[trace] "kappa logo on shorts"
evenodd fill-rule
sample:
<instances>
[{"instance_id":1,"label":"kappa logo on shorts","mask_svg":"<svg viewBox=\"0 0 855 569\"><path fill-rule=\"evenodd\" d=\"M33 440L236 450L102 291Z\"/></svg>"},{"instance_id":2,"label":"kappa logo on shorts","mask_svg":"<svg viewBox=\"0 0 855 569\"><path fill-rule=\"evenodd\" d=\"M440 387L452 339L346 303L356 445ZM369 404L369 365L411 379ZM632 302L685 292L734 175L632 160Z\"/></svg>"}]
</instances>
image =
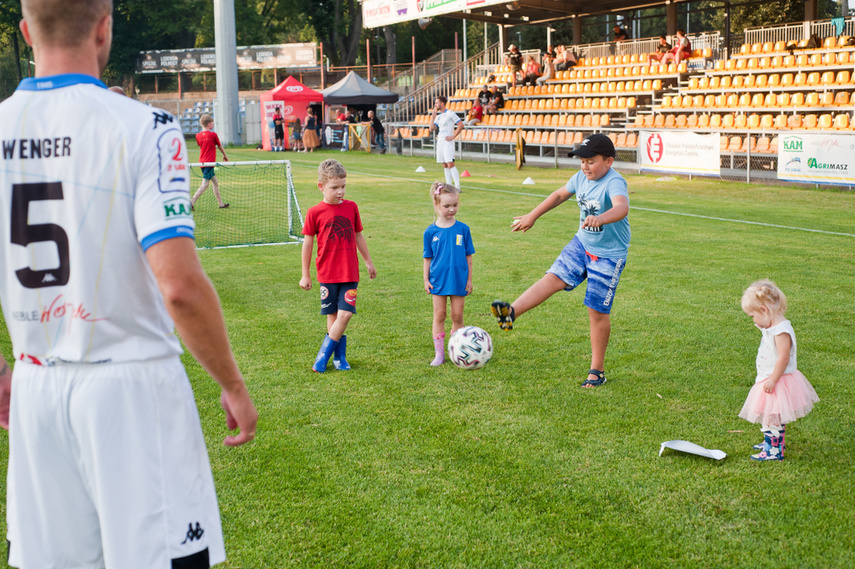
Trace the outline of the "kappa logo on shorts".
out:
<instances>
[{"instance_id":1,"label":"kappa logo on shorts","mask_svg":"<svg viewBox=\"0 0 855 569\"><path fill-rule=\"evenodd\" d=\"M357 289L350 289L344 294L344 299L347 304L354 306L357 298Z\"/></svg>"},{"instance_id":2,"label":"kappa logo on shorts","mask_svg":"<svg viewBox=\"0 0 855 569\"><path fill-rule=\"evenodd\" d=\"M188 542L192 542L196 540L200 540L204 534L204 531L201 527L200 523L198 521L194 529L193 524L192 522L188 524L188 528L184 542L181 542L182 545Z\"/></svg>"},{"instance_id":3,"label":"kappa logo on shorts","mask_svg":"<svg viewBox=\"0 0 855 569\"><path fill-rule=\"evenodd\" d=\"M154 121L154 127L152 128L157 128L159 124L165 124L170 123L174 120L172 116L168 113L164 111L160 112L153 111Z\"/></svg>"},{"instance_id":4,"label":"kappa logo on shorts","mask_svg":"<svg viewBox=\"0 0 855 569\"><path fill-rule=\"evenodd\" d=\"M326 286L321 286L320 289L320 297L322 301L327 299L329 295L329 290Z\"/></svg>"}]
</instances>

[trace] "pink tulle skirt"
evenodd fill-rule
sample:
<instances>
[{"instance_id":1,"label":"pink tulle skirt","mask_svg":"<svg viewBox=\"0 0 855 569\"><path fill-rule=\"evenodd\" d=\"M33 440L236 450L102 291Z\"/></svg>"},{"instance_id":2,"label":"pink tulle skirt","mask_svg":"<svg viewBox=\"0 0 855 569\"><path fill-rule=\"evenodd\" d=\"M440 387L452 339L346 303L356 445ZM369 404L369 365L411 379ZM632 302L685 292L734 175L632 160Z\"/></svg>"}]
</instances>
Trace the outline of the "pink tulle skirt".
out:
<instances>
[{"instance_id":1,"label":"pink tulle skirt","mask_svg":"<svg viewBox=\"0 0 855 569\"><path fill-rule=\"evenodd\" d=\"M777 383L772 393L766 393L763 388L764 382L754 383L738 416L748 421L766 426L784 425L804 416L810 412L814 403L820 401L814 389L802 373L797 370L793 373L783 375Z\"/></svg>"}]
</instances>

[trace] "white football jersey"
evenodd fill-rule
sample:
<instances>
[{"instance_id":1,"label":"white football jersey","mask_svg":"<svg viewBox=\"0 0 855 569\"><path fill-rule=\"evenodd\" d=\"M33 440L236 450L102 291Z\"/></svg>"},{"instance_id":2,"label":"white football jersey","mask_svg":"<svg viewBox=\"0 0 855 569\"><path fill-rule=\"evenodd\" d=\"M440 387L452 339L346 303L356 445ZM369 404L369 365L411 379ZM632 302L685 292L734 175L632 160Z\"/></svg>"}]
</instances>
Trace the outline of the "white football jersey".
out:
<instances>
[{"instance_id":1,"label":"white football jersey","mask_svg":"<svg viewBox=\"0 0 855 569\"><path fill-rule=\"evenodd\" d=\"M434 120L434 124L436 124L438 129L438 133L437 135L440 140L444 140L449 136L453 136L457 123L461 122L460 117L453 111L447 109L443 113L439 113Z\"/></svg>"},{"instance_id":2,"label":"white football jersey","mask_svg":"<svg viewBox=\"0 0 855 569\"><path fill-rule=\"evenodd\" d=\"M87 75L70 74L24 80L13 96L0 104L0 274L0 300L16 358L48 366L58 361L88 363L140 361L181 354L181 347L144 252L150 245L175 237L193 237L195 225L190 212L187 154L181 127L170 114L108 91L103 83Z\"/></svg>"}]
</instances>

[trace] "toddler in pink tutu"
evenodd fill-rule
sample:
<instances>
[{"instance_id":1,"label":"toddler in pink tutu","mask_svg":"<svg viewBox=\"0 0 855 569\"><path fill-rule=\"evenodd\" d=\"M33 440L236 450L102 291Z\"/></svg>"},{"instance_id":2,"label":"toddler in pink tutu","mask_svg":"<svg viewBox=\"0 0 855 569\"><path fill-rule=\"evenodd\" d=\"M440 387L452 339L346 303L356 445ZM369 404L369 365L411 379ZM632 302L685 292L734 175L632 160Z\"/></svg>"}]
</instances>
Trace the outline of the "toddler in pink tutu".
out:
<instances>
[{"instance_id":1,"label":"toddler in pink tutu","mask_svg":"<svg viewBox=\"0 0 855 569\"><path fill-rule=\"evenodd\" d=\"M786 424L806 415L819 399L814 389L797 367L795 334L791 324L784 316L787 306L785 294L772 281L762 280L751 285L744 293L741 302L744 312L753 318L755 325L761 330L762 336L756 360L757 377L738 416L754 423L760 423L765 441L753 447L760 453L750 456L754 461L783 460L785 429Z\"/></svg>"}]
</instances>

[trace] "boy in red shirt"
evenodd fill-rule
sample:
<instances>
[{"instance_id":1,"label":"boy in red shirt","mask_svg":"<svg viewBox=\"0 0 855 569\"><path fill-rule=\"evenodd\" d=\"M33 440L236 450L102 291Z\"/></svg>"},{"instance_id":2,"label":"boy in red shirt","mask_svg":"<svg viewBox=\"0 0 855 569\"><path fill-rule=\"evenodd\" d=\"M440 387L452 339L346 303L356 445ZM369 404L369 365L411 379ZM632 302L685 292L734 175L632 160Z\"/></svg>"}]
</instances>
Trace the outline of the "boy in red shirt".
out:
<instances>
[{"instance_id":1,"label":"boy in red shirt","mask_svg":"<svg viewBox=\"0 0 855 569\"><path fill-rule=\"evenodd\" d=\"M222 153L224 161L228 161L225 151L217 135L213 130L213 119L210 115L206 114L199 119L203 130L196 135L196 141L200 148L200 157L199 159L201 163L212 163L216 162L216 149L219 148ZM214 194L220 208L228 208L230 204L224 203L221 198L218 181L216 176L214 167L202 167L203 181L201 185L191 200L191 208L194 208L196 202L201 196L207 188L211 181L214 187Z\"/></svg>"},{"instance_id":2,"label":"boy in red shirt","mask_svg":"<svg viewBox=\"0 0 855 569\"><path fill-rule=\"evenodd\" d=\"M343 199L346 191L346 169L337 160L329 159L321 163L318 169L319 179L318 186L323 195L322 202L308 210L303 228L302 275L299 285L305 290L311 290L310 263L316 234L319 248L316 263L321 299L321 314L327 316L327 332L312 369L317 372L325 372L329 359L332 354L335 368L339 370L351 369L346 360L346 337L344 333L349 321L356 312L355 306L359 276L358 250L365 262L370 279L375 279L377 274L368 250L358 209L354 202Z\"/></svg>"}]
</instances>

